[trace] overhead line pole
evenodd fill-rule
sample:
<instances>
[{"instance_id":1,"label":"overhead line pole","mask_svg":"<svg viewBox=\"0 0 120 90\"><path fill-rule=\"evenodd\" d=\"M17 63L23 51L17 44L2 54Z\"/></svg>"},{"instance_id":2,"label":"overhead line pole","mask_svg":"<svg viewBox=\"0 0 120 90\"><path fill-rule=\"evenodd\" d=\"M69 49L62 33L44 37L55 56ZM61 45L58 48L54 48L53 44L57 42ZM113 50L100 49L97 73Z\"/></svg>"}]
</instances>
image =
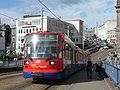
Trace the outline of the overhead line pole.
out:
<instances>
[{"instance_id":1,"label":"overhead line pole","mask_svg":"<svg viewBox=\"0 0 120 90\"><path fill-rule=\"evenodd\" d=\"M57 19L61 21L61 19L59 18L47 7L42 1L38 0L45 8L49 10L49 12L51 12Z\"/></svg>"},{"instance_id":2,"label":"overhead line pole","mask_svg":"<svg viewBox=\"0 0 120 90\"><path fill-rule=\"evenodd\" d=\"M41 8L41 31L43 31L43 8Z\"/></svg>"}]
</instances>

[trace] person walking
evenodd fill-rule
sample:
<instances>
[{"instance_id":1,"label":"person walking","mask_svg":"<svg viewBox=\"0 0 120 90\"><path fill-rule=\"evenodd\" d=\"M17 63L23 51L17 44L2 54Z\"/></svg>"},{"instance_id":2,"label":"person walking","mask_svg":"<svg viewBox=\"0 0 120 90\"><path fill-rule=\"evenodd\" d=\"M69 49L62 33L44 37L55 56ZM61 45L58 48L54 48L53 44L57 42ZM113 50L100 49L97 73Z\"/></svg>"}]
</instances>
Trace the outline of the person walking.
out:
<instances>
[{"instance_id":1,"label":"person walking","mask_svg":"<svg viewBox=\"0 0 120 90\"><path fill-rule=\"evenodd\" d=\"M97 79L100 79L101 77L101 66L96 63L95 64L95 68L96 66L95 72L97 72L98 76L97 74Z\"/></svg>"},{"instance_id":2,"label":"person walking","mask_svg":"<svg viewBox=\"0 0 120 90\"><path fill-rule=\"evenodd\" d=\"M90 79L92 79L92 62L90 57L89 55L86 67L87 77L88 81Z\"/></svg>"}]
</instances>

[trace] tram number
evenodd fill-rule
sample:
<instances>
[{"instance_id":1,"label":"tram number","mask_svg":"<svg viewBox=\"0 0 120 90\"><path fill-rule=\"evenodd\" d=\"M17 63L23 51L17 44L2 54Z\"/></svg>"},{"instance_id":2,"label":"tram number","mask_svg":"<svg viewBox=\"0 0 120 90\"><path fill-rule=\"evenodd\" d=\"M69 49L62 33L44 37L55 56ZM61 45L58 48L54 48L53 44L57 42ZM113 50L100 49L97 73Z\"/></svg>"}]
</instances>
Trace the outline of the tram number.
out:
<instances>
[{"instance_id":1,"label":"tram number","mask_svg":"<svg viewBox=\"0 0 120 90\"><path fill-rule=\"evenodd\" d=\"M43 77L45 75L42 73L32 73L32 76L36 76Z\"/></svg>"}]
</instances>

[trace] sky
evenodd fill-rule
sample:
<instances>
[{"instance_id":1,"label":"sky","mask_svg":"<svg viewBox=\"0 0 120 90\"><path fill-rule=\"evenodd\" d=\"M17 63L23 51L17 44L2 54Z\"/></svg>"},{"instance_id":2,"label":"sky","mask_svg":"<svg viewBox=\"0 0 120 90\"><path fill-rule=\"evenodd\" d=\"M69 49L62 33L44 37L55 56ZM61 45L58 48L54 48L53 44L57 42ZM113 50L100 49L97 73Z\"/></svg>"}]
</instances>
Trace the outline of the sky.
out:
<instances>
[{"instance_id":1,"label":"sky","mask_svg":"<svg viewBox=\"0 0 120 90\"><path fill-rule=\"evenodd\" d=\"M79 19L84 21L84 26L88 27L94 27L98 24L99 25L108 20L111 20L116 19L116 11L115 7L116 3L116 0L40 0L41 1L58 17L60 17L61 20L74 20ZM39 0L5 0L0 0L0 13L7 15L16 19L17 19L23 16L23 15L30 14L40 14L40 11L42 6L39 2ZM2 23L8 23L8 24L12 22L13 24L15 21L6 17L2 15L0 15L0 16L2 19ZM44 10L44 15L47 15L51 17L56 18L44 7L43 6Z\"/></svg>"}]
</instances>

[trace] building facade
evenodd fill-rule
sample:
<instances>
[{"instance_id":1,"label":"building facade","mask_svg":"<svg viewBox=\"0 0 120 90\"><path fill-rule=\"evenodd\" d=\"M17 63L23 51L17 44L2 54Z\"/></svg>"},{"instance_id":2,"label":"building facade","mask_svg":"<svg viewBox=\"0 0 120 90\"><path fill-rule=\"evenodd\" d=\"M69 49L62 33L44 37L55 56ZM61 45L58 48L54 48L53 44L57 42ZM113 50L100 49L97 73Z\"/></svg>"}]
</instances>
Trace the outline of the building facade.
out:
<instances>
[{"instance_id":1,"label":"building facade","mask_svg":"<svg viewBox=\"0 0 120 90\"><path fill-rule=\"evenodd\" d=\"M95 28L85 28L84 31L84 35L86 40L92 40L94 38L92 38L95 34Z\"/></svg>"},{"instance_id":2,"label":"building facade","mask_svg":"<svg viewBox=\"0 0 120 90\"><path fill-rule=\"evenodd\" d=\"M74 41L75 43L75 44L81 48L83 48L83 21L79 19L77 20L69 20L65 21L69 23L73 25L71 27L73 28L68 30L71 30L73 43Z\"/></svg>"},{"instance_id":3,"label":"building facade","mask_svg":"<svg viewBox=\"0 0 120 90\"><path fill-rule=\"evenodd\" d=\"M78 32L76 28L73 24L63 21L57 20L57 19L46 16L42 17L44 18L42 20L40 15L26 15L28 16L23 16L23 18L20 18L20 19L16 21L16 52L19 53L23 52L23 39L26 34L29 33L40 31L50 31L61 32L68 35L69 37L70 35L70 38L74 41L74 40L76 37L79 38L75 41L76 43L74 44L82 44L82 34L81 32L78 34ZM43 25L42 28L43 26L43 30L41 29L41 25ZM78 36L76 36L76 35L80 35ZM79 28L78 30L80 30ZM79 27L80 29L80 26Z\"/></svg>"},{"instance_id":4,"label":"building facade","mask_svg":"<svg viewBox=\"0 0 120 90\"><path fill-rule=\"evenodd\" d=\"M11 29L11 44L10 49L11 51L15 51L16 49L16 26L12 26Z\"/></svg>"},{"instance_id":5,"label":"building facade","mask_svg":"<svg viewBox=\"0 0 120 90\"><path fill-rule=\"evenodd\" d=\"M109 43L114 44L117 42L116 29L116 20L109 20L104 23L96 27L96 29L95 30L97 31L95 31L97 36L99 37L97 38L100 38L102 40L107 40Z\"/></svg>"},{"instance_id":6,"label":"building facade","mask_svg":"<svg viewBox=\"0 0 120 90\"><path fill-rule=\"evenodd\" d=\"M5 52L5 29L4 25L0 24L0 53Z\"/></svg>"},{"instance_id":7,"label":"building facade","mask_svg":"<svg viewBox=\"0 0 120 90\"><path fill-rule=\"evenodd\" d=\"M120 0L117 0L116 7L117 20L116 35L117 35L117 51L120 57Z\"/></svg>"}]
</instances>

